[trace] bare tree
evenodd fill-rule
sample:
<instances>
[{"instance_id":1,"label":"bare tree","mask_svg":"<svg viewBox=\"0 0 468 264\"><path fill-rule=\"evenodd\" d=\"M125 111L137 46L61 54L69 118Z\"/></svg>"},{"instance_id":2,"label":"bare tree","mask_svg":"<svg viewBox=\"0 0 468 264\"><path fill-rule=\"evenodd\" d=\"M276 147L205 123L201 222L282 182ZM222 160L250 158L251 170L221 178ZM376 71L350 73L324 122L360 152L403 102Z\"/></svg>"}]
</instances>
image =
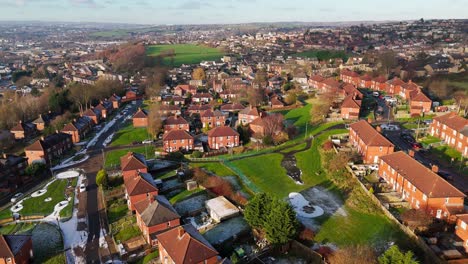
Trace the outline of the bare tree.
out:
<instances>
[{"instance_id":1,"label":"bare tree","mask_svg":"<svg viewBox=\"0 0 468 264\"><path fill-rule=\"evenodd\" d=\"M265 136L270 136L272 139L276 135L283 131L284 125L283 126L284 119L283 115L282 115L278 113L272 113L274 114L270 114L263 118L264 130Z\"/></svg>"},{"instance_id":2,"label":"bare tree","mask_svg":"<svg viewBox=\"0 0 468 264\"><path fill-rule=\"evenodd\" d=\"M435 80L431 82L428 87L429 91L436 95L439 98L443 99L447 97L448 93L448 89L447 85L448 81L446 80Z\"/></svg>"},{"instance_id":3,"label":"bare tree","mask_svg":"<svg viewBox=\"0 0 468 264\"><path fill-rule=\"evenodd\" d=\"M257 106L260 105L265 102L265 90L266 89L258 87L260 88L249 88L247 91L247 96L249 104L253 106Z\"/></svg>"},{"instance_id":4,"label":"bare tree","mask_svg":"<svg viewBox=\"0 0 468 264\"><path fill-rule=\"evenodd\" d=\"M397 64L396 54L394 51L390 50L384 52L379 55L379 64L380 62L382 72L388 76L391 72L391 71Z\"/></svg>"},{"instance_id":5,"label":"bare tree","mask_svg":"<svg viewBox=\"0 0 468 264\"><path fill-rule=\"evenodd\" d=\"M92 86L88 85L80 84L73 84L69 89L70 93L70 97L74 103L76 103L78 106L80 113L82 113L86 110L87 110L90 103L93 97L93 95Z\"/></svg>"},{"instance_id":6,"label":"bare tree","mask_svg":"<svg viewBox=\"0 0 468 264\"><path fill-rule=\"evenodd\" d=\"M199 68L194 69L192 74L192 78L195 80L204 80L206 79L206 75L204 70L202 70L204 69L199 67Z\"/></svg>"},{"instance_id":7,"label":"bare tree","mask_svg":"<svg viewBox=\"0 0 468 264\"><path fill-rule=\"evenodd\" d=\"M160 105L157 103L151 105L148 116L148 125L147 130L148 132L153 138L157 136L162 127L162 120L160 112Z\"/></svg>"}]
</instances>

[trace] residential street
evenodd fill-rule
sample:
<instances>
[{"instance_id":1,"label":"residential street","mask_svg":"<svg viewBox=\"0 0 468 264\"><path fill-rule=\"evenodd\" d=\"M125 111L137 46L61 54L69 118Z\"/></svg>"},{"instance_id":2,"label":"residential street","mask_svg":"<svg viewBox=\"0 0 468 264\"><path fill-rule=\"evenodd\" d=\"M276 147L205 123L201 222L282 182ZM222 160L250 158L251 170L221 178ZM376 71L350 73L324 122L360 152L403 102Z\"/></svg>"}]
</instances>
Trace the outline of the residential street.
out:
<instances>
[{"instance_id":1,"label":"residential street","mask_svg":"<svg viewBox=\"0 0 468 264\"><path fill-rule=\"evenodd\" d=\"M102 227L100 222L98 204L98 189L96 183L96 174L103 166L104 142L109 136L117 131L125 121L125 117L133 115L141 104L141 101L135 104L131 104L127 114L115 119L115 123L104 133L102 133L96 141L95 145L90 147L87 151L89 158L85 162L69 167L68 169L80 168L84 170L87 178L87 189L86 202L87 204L86 211L88 223L88 239L85 251L86 261L88 263L100 263L99 248L99 241ZM123 111L120 108L119 111Z\"/></svg>"}]
</instances>

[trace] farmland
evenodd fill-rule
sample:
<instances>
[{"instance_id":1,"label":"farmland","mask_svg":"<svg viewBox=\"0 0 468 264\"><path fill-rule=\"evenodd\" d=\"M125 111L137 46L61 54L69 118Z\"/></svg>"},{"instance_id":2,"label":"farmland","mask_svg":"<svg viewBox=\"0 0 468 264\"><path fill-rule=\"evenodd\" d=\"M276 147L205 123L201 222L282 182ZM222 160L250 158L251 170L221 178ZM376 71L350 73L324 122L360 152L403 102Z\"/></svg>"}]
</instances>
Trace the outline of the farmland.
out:
<instances>
[{"instance_id":1,"label":"farmland","mask_svg":"<svg viewBox=\"0 0 468 264\"><path fill-rule=\"evenodd\" d=\"M179 66L183 64L197 64L205 60L216 60L220 59L223 54L219 49L199 45L187 44L175 44L173 45L154 45L147 47L147 55L155 57L162 55L163 57L163 64L168 65L175 66ZM164 53L169 53L167 52L174 51L175 56L171 57L169 56L165 56Z\"/></svg>"}]
</instances>

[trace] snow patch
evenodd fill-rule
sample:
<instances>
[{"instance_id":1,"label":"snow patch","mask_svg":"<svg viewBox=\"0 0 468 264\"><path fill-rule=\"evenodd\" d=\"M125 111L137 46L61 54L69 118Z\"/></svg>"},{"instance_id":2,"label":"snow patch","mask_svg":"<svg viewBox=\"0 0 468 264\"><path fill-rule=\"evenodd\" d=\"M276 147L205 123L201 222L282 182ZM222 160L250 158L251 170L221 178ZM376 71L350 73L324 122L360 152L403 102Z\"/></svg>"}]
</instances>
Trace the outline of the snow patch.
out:
<instances>
[{"instance_id":1,"label":"snow patch","mask_svg":"<svg viewBox=\"0 0 468 264\"><path fill-rule=\"evenodd\" d=\"M315 205L311 205L311 203L303 197L300 193L293 192L289 194L289 200L297 215L302 217L309 218L315 218L320 216L324 214L324 210L320 207Z\"/></svg>"},{"instance_id":2,"label":"snow patch","mask_svg":"<svg viewBox=\"0 0 468 264\"><path fill-rule=\"evenodd\" d=\"M43 189L39 190L31 194L31 197L38 197L44 195L47 191L47 189Z\"/></svg>"},{"instance_id":3,"label":"snow patch","mask_svg":"<svg viewBox=\"0 0 468 264\"><path fill-rule=\"evenodd\" d=\"M69 170L69 171L62 172L56 175L56 178L59 179L66 179L75 178L81 175L80 174L78 171L73 170Z\"/></svg>"}]
</instances>

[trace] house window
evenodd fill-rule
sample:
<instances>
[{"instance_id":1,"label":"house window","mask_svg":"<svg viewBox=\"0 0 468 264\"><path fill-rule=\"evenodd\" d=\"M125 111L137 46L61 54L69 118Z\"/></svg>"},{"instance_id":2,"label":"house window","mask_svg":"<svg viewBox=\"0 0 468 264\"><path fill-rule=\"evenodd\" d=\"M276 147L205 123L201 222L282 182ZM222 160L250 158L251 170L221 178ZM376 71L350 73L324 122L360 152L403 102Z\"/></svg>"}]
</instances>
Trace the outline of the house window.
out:
<instances>
[{"instance_id":1,"label":"house window","mask_svg":"<svg viewBox=\"0 0 468 264\"><path fill-rule=\"evenodd\" d=\"M170 227L171 226L171 222L167 222L167 227Z\"/></svg>"},{"instance_id":2,"label":"house window","mask_svg":"<svg viewBox=\"0 0 468 264\"><path fill-rule=\"evenodd\" d=\"M416 207L418 210L420 206L419 201L416 201Z\"/></svg>"},{"instance_id":3,"label":"house window","mask_svg":"<svg viewBox=\"0 0 468 264\"><path fill-rule=\"evenodd\" d=\"M450 203L449 202L449 198L446 198L445 201L446 204Z\"/></svg>"},{"instance_id":4,"label":"house window","mask_svg":"<svg viewBox=\"0 0 468 264\"><path fill-rule=\"evenodd\" d=\"M409 182L407 182L407 187L411 188L409 187L411 187L411 183Z\"/></svg>"},{"instance_id":5,"label":"house window","mask_svg":"<svg viewBox=\"0 0 468 264\"><path fill-rule=\"evenodd\" d=\"M416 191L416 187L414 186L413 185L412 191L415 192Z\"/></svg>"},{"instance_id":6,"label":"house window","mask_svg":"<svg viewBox=\"0 0 468 264\"><path fill-rule=\"evenodd\" d=\"M427 200L427 197L424 193L422 198L424 202L425 201Z\"/></svg>"},{"instance_id":7,"label":"house window","mask_svg":"<svg viewBox=\"0 0 468 264\"><path fill-rule=\"evenodd\" d=\"M460 225L462 229L466 230L467 225L466 224L465 222L461 222L461 225Z\"/></svg>"},{"instance_id":8,"label":"house window","mask_svg":"<svg viewBox=\"0 0 468 264\"><path fill-rule=\"evenodd\" d=\"M12 259L10 258L8 258L6 259L7 263L12 263Z\"/></svg>"},{"instance_id":9,"label":"house window","mask_svg":"<svg viewBox=\"0 0 468 264\"><path fill-rule=\"evenodd\" d=\"M382 152L383 148L381 145L379 148L380 152Z\"/></svg>"}]
</instances>

